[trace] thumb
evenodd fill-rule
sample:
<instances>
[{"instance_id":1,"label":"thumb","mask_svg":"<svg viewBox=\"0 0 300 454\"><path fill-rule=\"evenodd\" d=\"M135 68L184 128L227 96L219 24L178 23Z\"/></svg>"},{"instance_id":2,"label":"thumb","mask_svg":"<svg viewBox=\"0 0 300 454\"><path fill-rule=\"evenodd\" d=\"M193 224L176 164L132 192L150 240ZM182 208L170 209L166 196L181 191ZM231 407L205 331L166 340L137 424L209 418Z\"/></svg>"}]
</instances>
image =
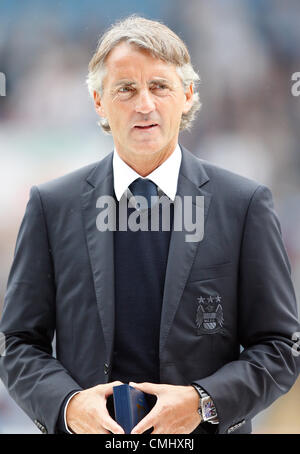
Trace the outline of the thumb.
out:
<instances>
[{"instance_id":1,"label":"thumb","mask_svg":"<svg viewBox=\"0 0 300 454\"><path fill-rule=\"evenodd\" d=\"M146 393L153 394L157 394L155 393L159 390L157 388L159 385L147 382L140 383L130 382L129 381L129 385L133 387Z\"/></svg>"}]
</instances>

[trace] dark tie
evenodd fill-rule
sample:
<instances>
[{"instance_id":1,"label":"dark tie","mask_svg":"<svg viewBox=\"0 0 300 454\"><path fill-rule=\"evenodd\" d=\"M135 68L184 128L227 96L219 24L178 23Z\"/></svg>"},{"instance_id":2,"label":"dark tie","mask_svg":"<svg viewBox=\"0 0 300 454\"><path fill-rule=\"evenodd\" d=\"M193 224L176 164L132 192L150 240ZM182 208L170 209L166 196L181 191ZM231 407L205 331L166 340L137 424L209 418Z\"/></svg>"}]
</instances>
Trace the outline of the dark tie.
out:
<instances>
[{"instance_id":1,"label":"dark tie","mask_svg":"<svg viewBox=\"0 0 300 454\"><path fill-rule=\"evenodd\" d=\"M157 186L150 180L146 178L137 178L129 187L130 190L134 196L142 196L146 198L147 199L148 207L149 209L151 206L151 196L157 196Z\"/></svg>"}]
</instances>

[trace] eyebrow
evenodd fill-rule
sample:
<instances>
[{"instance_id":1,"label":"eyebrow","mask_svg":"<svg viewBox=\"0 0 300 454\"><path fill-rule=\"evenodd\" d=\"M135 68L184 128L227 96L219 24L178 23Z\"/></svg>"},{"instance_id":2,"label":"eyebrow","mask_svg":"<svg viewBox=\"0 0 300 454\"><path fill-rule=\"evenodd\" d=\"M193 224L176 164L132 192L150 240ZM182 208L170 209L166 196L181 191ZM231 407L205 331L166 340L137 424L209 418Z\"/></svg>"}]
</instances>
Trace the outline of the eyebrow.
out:
<instances>
[{"instance_id":1,"label":"eyebrow","mask_svg":"<svg viewBox=\"0 0 300 454\"><path fill-rule=\"evenodd\" d=\"M136 84L132 81L126 79L123 79L119 80L113 84L113 87L116 87L120 85L132 85Z\"/></svg>"},{"instance_id":2,"label":"eyebrow","mask_svg":"<svg viewBox=\"0 0 300 454\"><path fill-rule=\"evenodd\" d=\"M114 89L115 88L121 85L124 85L133 86L137 84L131 80L127 79L121 79L117 81L113 85ZM153 83L158 83L158 82L170 84L172 83L167 79L159 77L155 78L154 78L148 82L149 85Z\"/></svg>"}]
</instances>

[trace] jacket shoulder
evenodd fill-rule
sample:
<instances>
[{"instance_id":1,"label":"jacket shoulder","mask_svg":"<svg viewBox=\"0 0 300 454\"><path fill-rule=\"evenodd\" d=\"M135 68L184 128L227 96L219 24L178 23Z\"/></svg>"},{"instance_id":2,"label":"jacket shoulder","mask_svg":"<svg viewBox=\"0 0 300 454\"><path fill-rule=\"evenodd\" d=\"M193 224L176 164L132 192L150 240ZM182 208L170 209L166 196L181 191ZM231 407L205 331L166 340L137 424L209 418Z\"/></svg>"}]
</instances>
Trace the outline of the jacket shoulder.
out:
<instances>
[{"instance_id":1,"label":"jacket shoulder","mask_svg":"<svg viewBox=\"0 0 300 454\"><path fill-rule=\"evenodd\" d=\"M87 178L99 164L99 161L98 161L75 170L68 173L64 175L51 180L47 181L36 186L41 193L46 194L62 194L66 191L69 193L73 193L80 192L81 187Z\"/></svg>"},{"instance_id":2,"label":"jacket shoulder","mask_svg":"<svg viewBox=\"0 0 300 454\"><path fill-rule=\"evenodd\" d=\"M228 195L231 197L234 195L238 197L239 195L248 197L253 195L259 187L266 187L265 185L255 180L241 175L226 169L218 166L205 160L200 159L201 162L210 180L210 184L212 185L212 189L220 195L223 193L223 195Z\"/></svg>"}]
</instances>

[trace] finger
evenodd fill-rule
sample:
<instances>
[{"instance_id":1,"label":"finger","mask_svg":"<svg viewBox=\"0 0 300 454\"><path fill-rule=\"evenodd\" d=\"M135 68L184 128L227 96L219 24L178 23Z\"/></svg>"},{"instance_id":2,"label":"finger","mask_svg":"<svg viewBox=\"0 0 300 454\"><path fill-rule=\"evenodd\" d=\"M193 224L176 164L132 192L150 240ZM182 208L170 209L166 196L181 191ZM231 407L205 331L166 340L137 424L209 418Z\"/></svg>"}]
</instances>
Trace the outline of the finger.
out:
<instances>
[{"instance_id":1,"label":"finger","mask_svg":"<svg viewBox=\"0 0 300 454\"><path fill-rule=\"evenodd\" d=\"M103 427L100 427L102 428L98 431L92 433L97 434L109 434L107 435L111 434L111 432Z\"/></svg>"},{"instance_id":2,"label":"finger","mask_svg":"<svg viewBox=\"0 0 300 454\"><path fill-rule=\"evenodd\" d=\"M159 391L161 386L160 385L146 382L142 383L129 382L129 385L146 393L156 395Z\"/></svg>"},{"instance_id":3,"label":"finger","mask_svg":"<svg viewBox=\"0 0 300 454\"><path fill-rule=\"evenodd\" d=\"M122 385L123 383L120 381L113 381L115 382L110 382L105 385L108 388L106 389L112 390L113 388L113 387Z\"/></svg>"},{"instance_id":4,"label":"finger","mask_svg":"<svg viewBox=\"0 0 300 454\"><path fill-rule=\"evenodd\" d=\"M114 434L125 434L124 429L113 420L114 419L109 418L106 422L106 419L103 423L103 427L109 431Z\"/></svg>"},{"instance_id":5,"label":"finger","mask_svg":"<svg viewBox=\"0 0 300 454\"><path fill-rule=\"evenodd\" d=\"M151 411L132 429L131 434L140 434L144 432L152 427L155 427L158 422L158 412L155 405Z\"/></svg>"},{"instance_id":6,"label":"finger","mask_svg":"<svg viewBox=\"0 0 300 454\"><path fill-rule=\"evenodd\" d=\"M97 426L93 426L88 429L87 431L81 433L94 434L111 434L111 432L105 428L102 424L97 424Z\"/></svg>"},{"instance_id":7,"label":"finger","mask_svg":"<svg viewBox=\"0 0 300 454\"><path fill-rule=\"evenodd\" d=\"M110 431L115 434L123 434L125 433L123 428L112 418L111 417L106 408L103 412L101 412L102 416L101 420L101 424L105 429Z\"/></svg>"},{"instance_id":8,"label":"finger","mask_svg":"<svg viewBox=\"0 0 300 454\"><path fill-rule=\"evenodd\" d=\"M151 435L156 434L163 434L164 432L158 427L154 428L154 429L151 433Z\"/></svg>"},{"instance_id":9,"label":"finger","mask_svg":"<svg viewBox=\"0 0 300 454\"><path fill-rule=\"evenodd\" d=\"M90 422L85 420L81 420L73 424L71 429L73 433L78 434L108 434L112 433L110 432L103 427L101 423L95 421L95 419Z\"/></svg>"},{"instance_id":10,"label":"finger","mask_svg":"<svg viewBox=\"0 0 300 454\"><path fill-rule=\"evenodd\" d=\"M114 386L118 386L124 384L120 381L112 381L114 382L110 382L96 385L95 388L102 388L100 389L106 388L110 389L111 388Z\"/></svg>"},{"instance_id":11,"label":"finger","mask_svg":"<svg viewBox=\"0 0 300 454\"><path fill-rule=\"evenodd\" d=\"M118 381L111 382L106 384L109 385L114 386L118 386L124 384L123 382L116 380Z\"/></svg>"},{"instance_id":12,"label":"finger","mask_svg":"<svg viewBox=\"0 0 300 454\"><path fill-rule=\"evenodd\" d=\"M96 386L99 390L100 392L101 390L103 394L103 389L105 390L104 395L105 393L105 397L107 397L112 394L113 394L113 387L115 386L119 386L123 384L121 381L115 381L105 384L101 384Z\"/></svg>"}]
</instances>

